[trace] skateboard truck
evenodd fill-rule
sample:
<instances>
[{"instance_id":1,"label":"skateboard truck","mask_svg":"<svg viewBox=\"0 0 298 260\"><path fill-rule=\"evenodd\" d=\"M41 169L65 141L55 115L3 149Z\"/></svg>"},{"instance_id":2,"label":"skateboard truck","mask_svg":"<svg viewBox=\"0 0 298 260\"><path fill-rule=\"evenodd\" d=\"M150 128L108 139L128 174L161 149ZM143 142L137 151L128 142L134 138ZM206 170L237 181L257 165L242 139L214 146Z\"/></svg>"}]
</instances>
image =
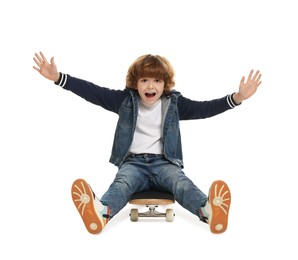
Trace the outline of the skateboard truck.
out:
<instances>
[{"instance_id":1,"label":"skateboard truck","mask_svg":"<svg viewBox=\"0 0 298 260\"><path fill-rule=\"evenodd\" d=\"M154 190L148 190L146 191L145 191L133 194L129 202L131 204L141 205L145 205L149 209L145 212L139 212L137 208L132 208L130 212L130 217L131 221L135 222L138 221L139 216L140 217L165 217L167 222L172 222L174 219L175 213L174 215L173 209L169 208L163 213L156 210L156 208L160 205L165 205L172 204L175 202L174 197L171 193L166 192L162 192Z\"/></svg>"}]
</instances>

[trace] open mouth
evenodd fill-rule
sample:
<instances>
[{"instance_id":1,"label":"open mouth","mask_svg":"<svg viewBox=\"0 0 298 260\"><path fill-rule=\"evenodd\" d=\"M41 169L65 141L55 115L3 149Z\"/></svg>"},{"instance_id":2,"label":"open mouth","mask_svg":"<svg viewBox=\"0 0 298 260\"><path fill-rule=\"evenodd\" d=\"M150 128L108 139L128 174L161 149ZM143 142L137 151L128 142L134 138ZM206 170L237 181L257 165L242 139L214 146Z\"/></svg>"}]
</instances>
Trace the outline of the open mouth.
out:
<instances>
[{"instance_id":1,"label":"open mouth","mask_svg":"<svg viewBox=\"0 0 298 260\"><path fill-rule=\"evenodd\" d=\"M148 98L152 98L157 94L155 93L145 93L145 96Z\"/></svg>"}]
</instances>

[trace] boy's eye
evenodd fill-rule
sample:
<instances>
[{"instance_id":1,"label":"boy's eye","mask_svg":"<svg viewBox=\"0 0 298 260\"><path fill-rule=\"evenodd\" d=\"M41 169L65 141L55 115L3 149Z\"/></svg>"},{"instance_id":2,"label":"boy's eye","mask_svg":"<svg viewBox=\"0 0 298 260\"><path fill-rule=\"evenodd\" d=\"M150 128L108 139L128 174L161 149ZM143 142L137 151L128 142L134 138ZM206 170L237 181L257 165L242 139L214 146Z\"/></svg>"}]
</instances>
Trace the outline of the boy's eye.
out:
<instances>
[{"instance_id":1,"label":"boy's eye","mask_svg":"<svg viewBox=\"0 0 298 260\"><path fill-rule=\"evenodd\" d=\"M142 78L141 80L140 78L140 82L144 83L150 81L146 78ZM163 82L163 80L159 79L154 79L154 82L159 83Z\"/></svg>"}]
</instances>

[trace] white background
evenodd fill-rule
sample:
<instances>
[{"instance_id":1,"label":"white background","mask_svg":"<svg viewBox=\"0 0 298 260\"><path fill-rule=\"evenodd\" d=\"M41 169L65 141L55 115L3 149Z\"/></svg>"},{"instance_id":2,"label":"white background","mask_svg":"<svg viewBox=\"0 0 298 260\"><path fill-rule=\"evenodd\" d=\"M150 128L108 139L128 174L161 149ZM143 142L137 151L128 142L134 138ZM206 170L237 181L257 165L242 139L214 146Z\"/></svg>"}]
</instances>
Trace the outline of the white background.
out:
<instances>
[{"instance_id":1,"label":"white background","mask_svg":"<svg viewBox=\"0 0 298 260\"><path fill-rule=\"evenodd\" d=\"M0 217L1 259L62 259L153 258L180 259L184 257L218 259L297 259L297 175L297 127L296 104L298 45L297 30L298 18L294 0L270 1L240 0L192 1L160 0L58 1L13 0L0 2L1 41L0 56L1 74L0 111L1 118L0 139L1 162ZM110 154L117 116L91 104L45 79L32 69L34 52L43 51L49 60L53 55L59 70L109 88L123 89L128 66L139 56L149 53L167 57L176 70L176 89L189 98L203 100L221 97L237 90L242 76L247 76L251 69L259 69L262 74L262 83L257 93L239 107L211 119L181 122L182 138L186 173L206 194L213 179L224 179L229 185L233 196L228 230L222 235L212 235L208 227L176 203L174 207L176 214L174 222L168 223L162 220L144 220L136 223L130 222L128 215L131 205L127 205L106 227L101 234L94 236L86 231L71 199L70 188L76 178L85 178L100 198L114 178L117 168L108 162Z\"/></svg>"}]
</instances>

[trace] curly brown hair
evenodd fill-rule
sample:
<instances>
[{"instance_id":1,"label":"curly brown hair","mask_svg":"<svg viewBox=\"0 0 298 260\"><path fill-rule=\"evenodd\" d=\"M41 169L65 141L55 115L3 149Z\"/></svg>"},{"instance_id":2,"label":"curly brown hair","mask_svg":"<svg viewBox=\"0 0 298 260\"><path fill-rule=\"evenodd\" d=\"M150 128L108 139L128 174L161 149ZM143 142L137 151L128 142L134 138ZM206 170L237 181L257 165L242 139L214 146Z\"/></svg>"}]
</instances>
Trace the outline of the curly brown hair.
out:
<instances>
[{"instance_id":1,"label":"curly brown hair","mask_svg":"<svg viewBox=\"0 0 298 260\"><path fill-rule=\"evenodd\" d=\"M175 75L174 70L172 66L167 59L158 55L154 55L148 54L139 57L132 63L128 70L126 77L126 88L137 89L137 83L140 78L147 77L152 77L160 79L165 82L164 91L166 93L170 92L175 85L174 76Z\"/></svg>"}]
</instances>

